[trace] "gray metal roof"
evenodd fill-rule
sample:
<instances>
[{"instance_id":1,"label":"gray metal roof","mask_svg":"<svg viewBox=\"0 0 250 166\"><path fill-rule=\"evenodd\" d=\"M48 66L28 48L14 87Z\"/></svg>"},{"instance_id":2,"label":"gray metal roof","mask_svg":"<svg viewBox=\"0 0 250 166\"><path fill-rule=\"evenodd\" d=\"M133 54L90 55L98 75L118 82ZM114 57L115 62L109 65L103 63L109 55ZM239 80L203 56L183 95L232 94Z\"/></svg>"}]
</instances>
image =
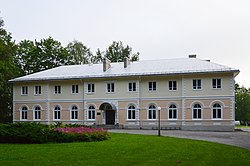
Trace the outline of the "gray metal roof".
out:
<instances>
[{"instance_id":1,"label":"gray metal roof","mask_svg":"<svg viewBox=\"0 0 250 166\"><path fill-rule=\"evenodd\" d=\"M103 71L103 65L101 64L72 65L62 66L47 70L28 75L10 80L10 82L32 81L47 80L56 80L75 79L94 78L98 78L131 76L161 75L191 74L197 73L215 73L228 72L235 73L235 75L239 73L239 70L234 68L229 67L211 62L195 58L182 58L180 59L175 59L153 60L148 60L133 62L130 63L127 68L124 68L123 62L115 63L111 63L111 68L104 72Z\"/></svg>"}]
</instances>

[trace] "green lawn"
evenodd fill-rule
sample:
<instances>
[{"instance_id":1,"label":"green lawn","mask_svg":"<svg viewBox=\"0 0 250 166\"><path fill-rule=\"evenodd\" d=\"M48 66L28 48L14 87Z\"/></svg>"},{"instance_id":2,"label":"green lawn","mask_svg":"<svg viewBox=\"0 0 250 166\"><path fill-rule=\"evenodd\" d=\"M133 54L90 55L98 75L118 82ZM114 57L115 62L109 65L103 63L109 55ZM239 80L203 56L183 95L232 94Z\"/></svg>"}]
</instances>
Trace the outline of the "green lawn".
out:
<instances>
[{"instance_id":1,"label":"green lawn","mask_svg":"<svg viewBox=\"0 0 250 166\"><path fill-rule=\"evenodd\" d=\"M26 165L87 165L144 165L220 165L248 165L250 162L250 151L248 150L231 146L201 141L195 141L186 139L152 136L136 135L111 133L111 139L101 142L70 143L58 144L0 144L0 165Z\"/></svg>"}]
</instances>

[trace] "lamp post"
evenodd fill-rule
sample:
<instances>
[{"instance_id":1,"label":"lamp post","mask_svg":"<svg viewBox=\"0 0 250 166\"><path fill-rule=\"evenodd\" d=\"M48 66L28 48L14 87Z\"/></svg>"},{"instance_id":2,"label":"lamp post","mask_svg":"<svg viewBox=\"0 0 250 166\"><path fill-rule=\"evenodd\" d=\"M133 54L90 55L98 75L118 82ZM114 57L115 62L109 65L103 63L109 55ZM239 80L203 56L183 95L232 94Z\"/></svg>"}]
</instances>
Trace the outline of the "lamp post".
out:
<instances>
[{"instance_id":1,"label":"lamp post","mask_svg":"<svg viewBox=\"0 0 250 166\"><path fill-rule=\"evenodd\" d=\"M158 136L161 136L160 129L160 115L161 107L158 107Z\"/></svg>"}]
</instances>

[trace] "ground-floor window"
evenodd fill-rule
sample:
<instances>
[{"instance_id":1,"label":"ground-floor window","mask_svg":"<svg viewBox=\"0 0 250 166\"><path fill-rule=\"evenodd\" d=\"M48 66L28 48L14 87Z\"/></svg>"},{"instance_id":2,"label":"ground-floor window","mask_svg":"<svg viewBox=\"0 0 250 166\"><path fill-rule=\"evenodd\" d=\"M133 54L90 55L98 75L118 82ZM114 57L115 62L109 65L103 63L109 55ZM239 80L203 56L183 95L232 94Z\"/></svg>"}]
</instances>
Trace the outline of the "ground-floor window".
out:
<instances>
[{"instance_id":1,"label":"ground-floor window","mask_svg":"<svg viewBox=\"0 0 250 166\"><path fill-rule=\"evenodd\" d=\"M28 108L25 106L23 106L21 112L21 119L23 120L27 120L28 118Z\"/></svg>"},{"instance_id":2,"label":"ground-floor window","mask_svg":"<svg viewBox=\"0 0 250 166\"><path fill-rule=\"evenodd\" d=\"M170 105L168 111L169 109L169 119L177 119L177 109L176 105L172 104Z\"/></svg>"},{"instance_id":3,"label":"ground-floor window","mask_svg":"<svg viewBox=\"0 0 250 166\"><path fill-rule=\"evenodd\" d=\"M156 106L154 105L150 105L148 108L148 119L156 119Z\"/></svg>"},{"instance_id":4,"label":"ground-floor window","mask_svg":"<svg viewBox=\"0 0 250 166\"><path fill-rule=\"evenodd\" d=\"M88 119L91 120L95 120L95 107L91 105L91 106L88 107Z\"/></svg>"},{"instance_id":5,"label":"ground-floor window","mask_svg":"<svg viewBox=\"0 0 250 166\"><path fill-rule=\"evenodd\" d=\"M201 119L202 117L201 118L202 112L202 108L200 104L195 104L193 107L192 112L193 110L193 119Z\"/></svg>"},{"instance_id":6,"label":"ground-floor window","mask_svg":"<svg viewBox=\"0 0 250 166\"><path fill-rule=\"evenodd\" d=\"M58 106L57 105L54 109L54 120L60 120L61 118L61 108Z\"/></svg>"},{"instance_id":7,"label":"ground-floor window","mask_svg":"<svg viewBox=\"0 0 250 166\"><path fill-rule=\"evenodd\" d=\"M36 120L40 120L41 118L41 108L38 106L36 106L34 110L34 119Z\"/></svg>"},{"instance_id":8,"label":"ground-floor window","mask_svg":"<svg viewBox=\"0 0 250 166\"><path fill-rule=\"evenodd\" d=\"M221 119L222 117L222 109L220 104L217 103L213 105L213 119Z\"/></svg>"},{"instance_id":9,"label":"ground-floor window","mask_svg":"<svg viewBox=\"0 0 250 166\"><path fill-rule=\"evenodd\" d=\"M71 111L71 119L73 120L77 120L78 118L78 107L76 106L72 106Z\"/></svg>"},{"instance_id":10,"label":"ground-floor window","mask_svg":"<svg viewBox=\"0 0 250 166\"><path fill-rule=\"evenodd\" d=\"M130 105L128 108L127 113L128 111L128 120L136 119L135 118L135 114L136 110L134 105Z\"/></svg>"}]
</instances>

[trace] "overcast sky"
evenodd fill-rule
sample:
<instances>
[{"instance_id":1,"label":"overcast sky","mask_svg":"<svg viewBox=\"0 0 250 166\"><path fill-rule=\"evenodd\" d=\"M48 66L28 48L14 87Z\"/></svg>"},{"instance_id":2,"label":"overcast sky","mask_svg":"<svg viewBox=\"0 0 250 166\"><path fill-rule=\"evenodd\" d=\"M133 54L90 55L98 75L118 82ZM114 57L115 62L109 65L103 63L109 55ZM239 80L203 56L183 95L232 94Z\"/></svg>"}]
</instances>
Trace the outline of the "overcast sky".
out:
<instances>
[{"instance_id":1,"label":"overcast sky","mask_svg":"<svg viewBox=\"0 0 250 166\"><path fill-rule=\"evenodd\" d=\"M65 46L71 41L75 39L82 42L94 52L99 48L104 51L113 41L122 41L124 45L128 45L133 48L133 52L140 52L140 60L181 58L185 58L190 54L196 54L199 59L209 59L213 62L240 69L241 73L237 76L236 81L241 85L250 87L250 81L249 77L250 69L250 0L39 0L0 0L0 16L5 22L4 28L12 34L13 39L17 42L26 39L32 40L36 39L39 40L50 36L59 41Z\"/></svg>"}]
</instances>

